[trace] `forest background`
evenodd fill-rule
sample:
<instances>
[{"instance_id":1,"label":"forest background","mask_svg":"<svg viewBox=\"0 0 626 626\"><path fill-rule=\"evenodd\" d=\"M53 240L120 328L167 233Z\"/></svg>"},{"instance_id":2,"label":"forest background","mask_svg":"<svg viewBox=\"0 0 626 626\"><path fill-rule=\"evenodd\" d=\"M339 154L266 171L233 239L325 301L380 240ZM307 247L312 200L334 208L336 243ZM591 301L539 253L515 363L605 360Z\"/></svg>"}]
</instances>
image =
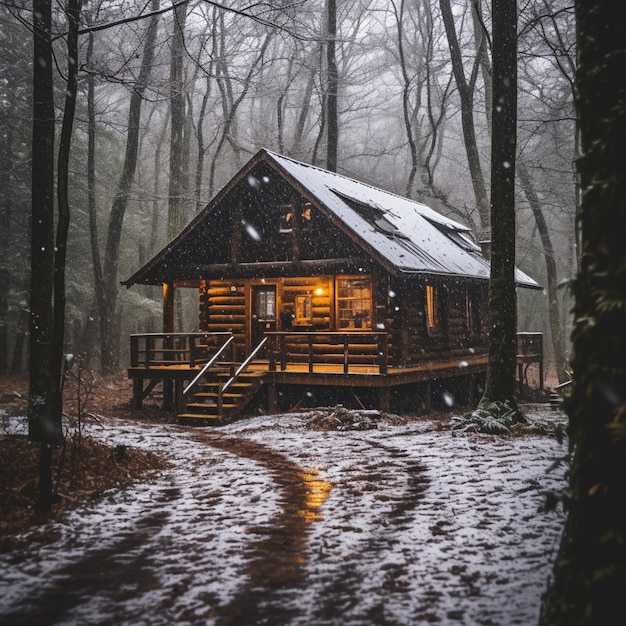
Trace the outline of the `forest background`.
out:
<instances>
[{"instance_id":1,"label":"forest background","mask_svg":"<svg viewBox=\"0 0 626 626\"><path fill-rule=\"evenodd\" d=\"M129 332L160 331L161 293L151 287L120 288L120 284L173 237L261 146L416 199L472 227L478 240L489 240L489 171L491 84L491 3L459 1L302 0L249 3L236 0L222 4L204 0L176 1L84 1L80 16L78 42L78 91L68 172L71 215L67 255L66 352L81 355L86 365L112 374L126 365ZM545 332L547 359L557 380L564 380L568 353L570 298L567 285L577 268L576 226L578 141L574 110L575 28L573 3L562 0L533 0L519 4L518 46L517 265L545 286L544 292L519 293L518 329ZM32 143L32 3L4 1L0 8L0 371L24 369L27 359ZM68 22L64 3L53 2L55 120L60 132L66 88ZM195 298L185 307L177 330L196 330L197 314Z\"/></svg>"}]
</instances>

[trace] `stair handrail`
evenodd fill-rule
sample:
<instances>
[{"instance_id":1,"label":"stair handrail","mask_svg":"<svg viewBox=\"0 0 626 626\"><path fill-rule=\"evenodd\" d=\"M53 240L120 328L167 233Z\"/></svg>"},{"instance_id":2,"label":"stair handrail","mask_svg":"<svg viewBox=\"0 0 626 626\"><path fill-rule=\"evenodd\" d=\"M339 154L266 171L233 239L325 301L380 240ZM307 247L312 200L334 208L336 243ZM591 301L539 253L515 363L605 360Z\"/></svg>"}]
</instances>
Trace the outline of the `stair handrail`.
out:
<instances>
[{"instance_id":1,"label":"stair handrail","mask_svg":"<svg viewBox=\"0 0 626 626\"><path fill-rule=\"evenodd\" d=\"M235 339L234 335L231 335L211 358L203 367L200 371L195 377L185 388L182 393L184 395L191 389L195 386L198 381L206 372L217 360L222 354L225 350Z\"/></svg>"},{"instance_id":2,"label":"stair handrail","mask_svg":"<svg viewBox=\"0 0 626 626\"><path fill-rule=\"evenodd\" d=\"M221 418L223 402L223 395L230 385L236 381L239 376L249 365L256 355L269 339L266 335L248 356L234 373L218 391L217 404L217 412Z\"/></svg>"}]
</instances>

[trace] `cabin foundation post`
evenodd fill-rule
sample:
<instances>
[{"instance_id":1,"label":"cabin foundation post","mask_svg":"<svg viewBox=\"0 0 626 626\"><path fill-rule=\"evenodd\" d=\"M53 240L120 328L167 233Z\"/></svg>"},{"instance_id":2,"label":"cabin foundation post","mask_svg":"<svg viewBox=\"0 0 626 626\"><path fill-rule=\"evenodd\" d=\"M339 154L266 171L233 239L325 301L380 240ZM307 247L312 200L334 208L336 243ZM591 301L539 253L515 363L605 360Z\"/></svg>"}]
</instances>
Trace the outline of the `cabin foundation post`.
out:
<instances>
[{"instance_id":1,"label":"cabin foundation post","mask_svg":"<svg viewBox=\"0 0 626 626\"><path fill-rule=\"evenodd\" d=\"M175 410L174 389L173 380L165 378L167 379L163 379L163 410L167 412L173 413Z\"/></svg>"},{"instance_id":2,"label":"cabin foundation post","mask_svg":"<svg viewBox=\"0 0 626 626\"><path fill-rule=\"evenodd\" d=\"M426 390L424 401L424 407L426 411L430 411L432 408L432 382L428 381L425 386Z\"/></svg>"},{"instance_id":3,"label":"cabin foundation post","mask_svg":"<svg viewBox=\"0 0 626 626\"><path fill-rule=\"evenodd\" d=\"M269 414L274 414L278 412L278 396L277 391L276 384L272 382L268 386L267 405L267 409Z\"/></svg>"},{"instance_id":4,"label":"cabin foundation post","mask_svg":"<svg viewBox=\"0 0 626 626\"><path fill-rule=\"evenodd\" d=\"M378 395L379 407L379 411L384 412L390 412L391 408L391 402L390 391L389 387L383 387L379 389Z\"/></svg>"},{"instance_id":5,"label":"cabin foundation post","mask_svg":"<svg viewBox=\"0 0 626 626\"><path fill-rule=\"evenodd\" d=\"M184 386L186 381L180 380L174 380L174 407L176 413L180 413L184 412L185 408L185 402L184 398L183 393Z\"/></svg>"},{"instance_id":6,"label":"cabin foundation post","mask_svg":"<svg viewBox=\"0 0 626 626\"><path fill-rule=\"evenodd\" d=\"M470 374L468 378L468 391L467 398L468 406L474 407L476 403L476 374Z\"/></svg>"},{"instance_id":7,"label":"cabin foundation post","mask_svg":"<svg viewBox=\"0 0 626 626\"><path fill-rule=\"evenodd\" d=\"M142 410L143 390L143 379L135 377L133 379L133 389L132 404L131 408L134 410Z\"/></svg>"}]
</instances>

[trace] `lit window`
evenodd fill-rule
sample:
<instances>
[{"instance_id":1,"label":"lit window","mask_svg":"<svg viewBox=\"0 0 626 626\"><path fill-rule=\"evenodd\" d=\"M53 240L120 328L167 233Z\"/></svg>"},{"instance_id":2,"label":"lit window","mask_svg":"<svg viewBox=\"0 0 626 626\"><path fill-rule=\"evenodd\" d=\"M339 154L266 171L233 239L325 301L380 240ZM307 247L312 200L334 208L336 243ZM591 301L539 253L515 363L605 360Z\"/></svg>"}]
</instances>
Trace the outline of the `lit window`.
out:
<instances>
[{"instance_id":1,"label":"lit window","mask_svg":"<svg viewBox=\"0 0 626 626\"><path fill-rule=\"evenodd\" d=\"M361 277L357 278L350 278L338 279L337 284L337 310L338 316L337 325L339 330L348 329L371 329L372 325L371 313L372 301L372 296L371 279L368 277Z\"/></svg>"},{"instance_id":2,"label":"lit window","mask_svg":"<svg viewBox=\"0 0 626 626\"><path fill-rule=\"evenodd\" d=\"M435 288L430 285L426 285L426 316L428 328L433 330L438 328L438 311L437 294Z\"/></svg>"}]
</instances>

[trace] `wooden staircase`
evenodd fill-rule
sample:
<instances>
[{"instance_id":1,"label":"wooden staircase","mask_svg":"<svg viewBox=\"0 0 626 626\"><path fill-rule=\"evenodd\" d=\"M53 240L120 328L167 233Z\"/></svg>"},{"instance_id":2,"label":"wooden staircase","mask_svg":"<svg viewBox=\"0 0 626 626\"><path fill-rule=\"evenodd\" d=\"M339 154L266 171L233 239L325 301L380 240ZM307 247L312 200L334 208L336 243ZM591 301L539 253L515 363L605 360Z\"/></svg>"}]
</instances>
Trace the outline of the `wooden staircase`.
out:
<instances>
[{"instance_id":1,"label":"wooden staircase","mask_svg":"<svg viewBox=\"0 0 626 626\"><path fill-rule=\"evenodd\" d=\"M219 425L236 419L244 410L264 384L264 372L250 371L240 374L236 380L230 384L227 391L222 394L222 405L220 410L218 397L221 389L230 377L229 371L214 373L210 379L198 383L190 400L187 404L184 412L178 414L177 419L179 424L198 426Z\"/></svg>"}]
</instances>

